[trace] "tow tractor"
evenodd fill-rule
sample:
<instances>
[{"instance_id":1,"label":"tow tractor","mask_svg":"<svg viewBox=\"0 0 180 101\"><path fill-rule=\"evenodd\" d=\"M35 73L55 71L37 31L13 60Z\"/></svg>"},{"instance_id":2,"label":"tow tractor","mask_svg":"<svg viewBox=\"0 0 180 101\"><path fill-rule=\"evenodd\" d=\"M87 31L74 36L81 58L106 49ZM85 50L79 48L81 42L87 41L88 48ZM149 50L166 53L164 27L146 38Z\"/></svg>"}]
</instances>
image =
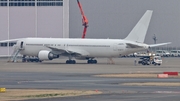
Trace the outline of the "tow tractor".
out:
<instances>
[{"instance_id":1,"label":"tow tractor","mask_svg":"<svg viewBox=\"0 0 180 101\"><path fill-rule=\"evenodd\" d=\"M152 64L156 66L156 65L160 65L159 66L163 63L162 62L161 56L143 56L143 58L142 56L138 62L138 64L147 65L151 65Z\"/></svg>"}]
</instances>

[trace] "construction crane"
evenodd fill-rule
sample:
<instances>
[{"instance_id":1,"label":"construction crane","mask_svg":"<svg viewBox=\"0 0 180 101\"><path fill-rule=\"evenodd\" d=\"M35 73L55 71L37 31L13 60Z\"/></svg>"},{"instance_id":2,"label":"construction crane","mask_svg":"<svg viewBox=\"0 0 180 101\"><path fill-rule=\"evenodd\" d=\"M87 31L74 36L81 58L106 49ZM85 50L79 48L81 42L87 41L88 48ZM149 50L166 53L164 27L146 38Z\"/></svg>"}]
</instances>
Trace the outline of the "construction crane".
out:
<instances>
[{"instance_id":1,"label":"construction crane","mask_svg":"<svg viewBox=\"0 0 180 101\"><path fill-rule=\"evenodd\" d=\"M81 3L80 4L79 0L77 0L78 5L82 16L82 24L84 27L82 38L85 38L86 33L88 25L88 20L83 11ZM110 64L115 64L112 58L108 58L107 63Z\"/></svg>"},{"instance_id":2,"label":"construction crane","mask_svg":"<svg viewBox=\"0 0 180 101\"><path fill-rule=\"evenodd\" d=\"M80 4L79 0L77 0L78 5L82 16L82 24L84 27L82 38L86 38L85 37L87 30L88 24L88 20L83 11L81 3Z\"/></svg>"}]
</instances>

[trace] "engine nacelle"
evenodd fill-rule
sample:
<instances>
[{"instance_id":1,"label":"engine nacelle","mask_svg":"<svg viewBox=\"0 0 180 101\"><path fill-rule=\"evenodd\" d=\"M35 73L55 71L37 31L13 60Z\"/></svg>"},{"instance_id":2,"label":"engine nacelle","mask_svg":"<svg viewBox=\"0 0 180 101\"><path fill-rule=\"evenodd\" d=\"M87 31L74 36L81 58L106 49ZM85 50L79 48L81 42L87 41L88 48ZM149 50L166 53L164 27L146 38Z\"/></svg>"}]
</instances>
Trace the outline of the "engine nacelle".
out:
<instances>
[{"instance_id":1,"label":"engine nacelle","mask_svg":"<svg viewBox=\"0 0 180 101\"><path fill-rule=\"evenodd\" d=\"M59 55L56 55L49 51L45 50L41 50L38 55L39 60L53 60L55 58L59 58Z\"/></svg>"}]
</instances>

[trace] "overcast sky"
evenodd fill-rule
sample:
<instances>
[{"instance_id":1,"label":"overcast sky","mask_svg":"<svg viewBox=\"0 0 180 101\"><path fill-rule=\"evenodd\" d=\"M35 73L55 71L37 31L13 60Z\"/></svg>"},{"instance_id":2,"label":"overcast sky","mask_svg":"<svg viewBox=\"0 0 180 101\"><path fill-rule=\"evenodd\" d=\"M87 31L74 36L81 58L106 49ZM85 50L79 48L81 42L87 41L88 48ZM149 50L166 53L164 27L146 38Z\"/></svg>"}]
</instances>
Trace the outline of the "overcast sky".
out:
<instances>
[{"instance_id":1,"label":"overcast sky","mask_svg":"<svg viewBox=\"0 0 180 101\"><path fill-rule=\"evenodd\" d=\"M89 21L89 26L88 28L86 37L89 38L111 38L122 39L126 37L135 25L147 10L153 10L153 13L149 28L146 36L145 43L151 44L153 43L153 39L152 38L155 33L157 37L157 43L166 42L173 42L171 46L179 46L180 40L180 0L80 0L81 3L83 7L83 9ZM81 37L82 35L83 28L81 15L76 0L70 0L70 37L73 38Z\"/></svg>"}]
</instances>

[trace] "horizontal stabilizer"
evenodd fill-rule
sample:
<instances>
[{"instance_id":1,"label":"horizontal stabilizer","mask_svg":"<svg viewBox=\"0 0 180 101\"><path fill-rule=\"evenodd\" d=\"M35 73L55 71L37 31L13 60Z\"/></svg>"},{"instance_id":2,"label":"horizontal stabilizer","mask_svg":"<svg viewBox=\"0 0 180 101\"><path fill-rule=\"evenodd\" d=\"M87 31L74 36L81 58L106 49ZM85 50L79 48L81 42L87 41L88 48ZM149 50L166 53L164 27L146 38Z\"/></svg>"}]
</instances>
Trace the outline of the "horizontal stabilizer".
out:
<instances>
[{"instance_id":1,"label":"horizontal stabilizer","mask_svg":"<svg viewBox=\"0 0 180 101\"><path fill-rule=\"evenodd\" d=\"M155 47L165 45L171 44L171 42L166 42L168 43L162 43L149 45L150 49L152 47Z\"/></svg>"}]
</instances>

